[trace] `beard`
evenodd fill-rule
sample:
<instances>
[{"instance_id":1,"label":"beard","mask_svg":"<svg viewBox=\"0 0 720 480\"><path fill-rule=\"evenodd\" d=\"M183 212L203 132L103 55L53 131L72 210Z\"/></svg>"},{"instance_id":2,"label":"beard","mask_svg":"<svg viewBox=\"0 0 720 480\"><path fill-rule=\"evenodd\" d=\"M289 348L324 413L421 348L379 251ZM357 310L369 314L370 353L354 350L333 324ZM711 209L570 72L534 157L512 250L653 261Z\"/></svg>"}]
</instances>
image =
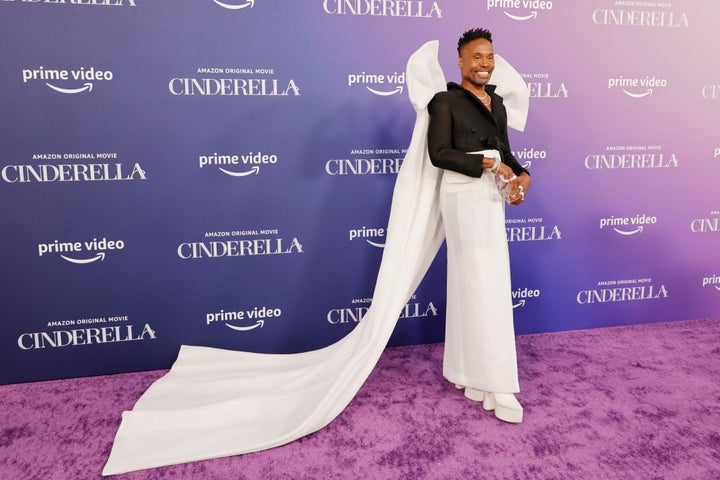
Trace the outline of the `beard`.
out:
<instances>
[{"instance_id":1,"label":"beard","mask_svg":"<svg viewBox=\"0 0 720 480\"><path fill-rule=\"evenodd\" d=\"M483 87L489 83L492 74L492 70L487 76L480 75L479 73L475 73L471 76L470 80L475 86L479 87Z\"/></svg>"}]
</instances>

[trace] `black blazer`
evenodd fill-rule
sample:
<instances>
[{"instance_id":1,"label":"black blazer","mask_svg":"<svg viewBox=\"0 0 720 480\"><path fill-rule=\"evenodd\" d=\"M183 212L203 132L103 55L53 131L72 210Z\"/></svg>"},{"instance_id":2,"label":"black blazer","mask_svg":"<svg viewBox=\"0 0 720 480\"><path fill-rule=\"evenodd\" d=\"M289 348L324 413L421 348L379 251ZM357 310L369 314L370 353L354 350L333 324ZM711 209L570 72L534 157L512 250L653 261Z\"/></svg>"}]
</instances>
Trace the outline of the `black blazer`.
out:
<instances>
[{"instance_id":1,"label":"black blazer","mask_svg":"<svg viewBox=\"0 0 720 480\"><path fill-rule=\"evenodd\" d=\"M482 159L479 155L465 153L487 149L495 149L501 152L502 161L510 167L516 175L528 172L517 161L510 150L507 132L507 114L501 97L494 93L495 85L486 85L485 90L491 97L492 112L482 105L479 99L473 94L459 85L451 82L447 86L449 91L437 93L428 105L430 120L428 134L428 147L431 161L436 167L455 171L473 177L480 177L483 171Z\"/></svg>"}]
</instances>

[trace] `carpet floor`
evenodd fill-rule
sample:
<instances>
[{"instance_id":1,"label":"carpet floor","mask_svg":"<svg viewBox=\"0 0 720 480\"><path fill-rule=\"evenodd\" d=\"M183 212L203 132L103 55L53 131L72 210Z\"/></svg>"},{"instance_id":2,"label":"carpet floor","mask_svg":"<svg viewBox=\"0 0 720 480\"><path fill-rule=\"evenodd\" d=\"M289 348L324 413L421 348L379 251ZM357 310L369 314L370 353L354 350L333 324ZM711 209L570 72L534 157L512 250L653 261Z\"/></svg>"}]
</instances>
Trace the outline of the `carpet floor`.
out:
<instances>
[{"instance_id":1,"label":"carpet floor","mask_svg":"<svg viewBox=\"0 0 720 480\"><path fill-rule=\"evenodd\" d=\"M116 477L123 480L189 479L485 479L541 480L562 479L649 479L720 480L720 318L519 336L517 340L524 422L518 425L502 423L442 378L442 344L389 348L353 402L330 426L291 444L263 452L129 473ZM130 409L142 392L166 371L146 372L0 386L0 480L54 480L99 479L123 411Z\"/></svg>"}]
</instances>

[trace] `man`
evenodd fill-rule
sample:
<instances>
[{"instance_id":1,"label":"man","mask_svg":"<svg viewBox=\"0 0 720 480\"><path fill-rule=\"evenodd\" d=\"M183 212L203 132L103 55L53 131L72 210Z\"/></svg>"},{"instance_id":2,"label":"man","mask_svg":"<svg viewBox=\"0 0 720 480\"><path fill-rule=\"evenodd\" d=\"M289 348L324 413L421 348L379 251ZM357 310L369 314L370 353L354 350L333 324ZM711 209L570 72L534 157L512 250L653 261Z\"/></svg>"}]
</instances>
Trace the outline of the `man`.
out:
<instances>
[{"instance_id":1,"label":"man","mask_svg":"<svg viewBox=\"0 0 720 480\"><path fill-rule=\"evenodd\" d=\"M491 33L484 29L473 29L464 33L458 43L458 63L461 73L461 84L448 83L448 91L436 94L428 106L430 117L428 136L429 156L434 166L443 169L440 191L440 206L447 244L448 266L446 337L443 371L445 377L465 391L465 397L482 402L485 410L494 410L496 418L513 423L521 423L523 414L522 407L514 395L519 389L513 320L509 260L504 221L504 203L495 182L495 175L507 188L509 204L517 205L523 202L530 186L530 175L514 158L509 146L507 131L507 114L501 97L494 93L495 87L488 84L494 69L494 55Z\"/></svg>"},{"instance_id":2,"label":"man","mask_svg":"<svg viewBox=\"0 0 720 480\"><path fill-rule=\"evenodd\" d=\"M429 122L428 100L445 87L442 70L437 60L438 41L427 42L409 58L406 76L409 96L417 114L414 132L394 190L386 243L371 306L357 327L339 342L320 350L290 355L264 354L183 345L173 368L146 391L131 411L125 412L103 475L113 475L135 470L259 451L287 443L323 428L343 411L371 372L389 340L399 315L428 269L446 234L450 246L451 272L463 272L455 266L462 261L463 251L457 248L457 227L466 233L465 224L455 226L447 204L453 201L451 174L473 182L473 177L447 170L441 191L437 190L439 171L429 164L427 143ZM469 319L491 318L491 335L476 335L471 326L448 335L448 379L467 387L464 392L471 398L481 399L502 418L517 421L523 410L517 403L515 411L502 394L517 391L507 249L505 244L504 262L493 265L494 258L503 259L501 248L505 242L502 203L487 170L479 179L492 185L492 201L480 200L481 211L500 212L493 224L491 242L480 236L479 245L494 249L483 271L492 279L489 286L467 288L465 293L485 298L505 298L501 316L462 315ZM469 160L485 162L482 157L436 150L441 143L441 110L455 114L455 107L440 96L434 100L436 130L431 132L436 160L446 154L467 156ZM498 342L499 355L485 349L479 361L457 361L454 357L493 339ZM447 318L460 318L453 295ZM496 116L503 107L499 98L492 98L491 107ZM440 216L441 193L445 203L444 233ZM476 142L468 148L487 148L492 142ZM454 281L451 274L449 285L464 285L464 277ZM465 330L468 335L467 349L460 337ZM496 140L494 144L508 155ZM498 165L500 172L511 173Z\"/></svg>"}]
</instances>

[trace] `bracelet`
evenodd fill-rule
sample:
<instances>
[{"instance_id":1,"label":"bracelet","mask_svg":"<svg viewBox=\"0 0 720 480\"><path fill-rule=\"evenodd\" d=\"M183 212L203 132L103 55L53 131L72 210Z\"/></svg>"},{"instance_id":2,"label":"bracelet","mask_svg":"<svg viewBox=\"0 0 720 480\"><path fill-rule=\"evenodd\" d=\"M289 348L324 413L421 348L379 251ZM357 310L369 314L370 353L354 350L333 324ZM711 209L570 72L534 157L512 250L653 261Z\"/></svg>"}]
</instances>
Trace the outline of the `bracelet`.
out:
<instances>
[{"instance_id":1,"label":"bracelet","mask_svg":"<svg viewBox=\"0 0 720 480\"><path fill-rule=\"evenodd\" d=\"M496 157L493 165L490 170L491 170L492 173L497 173L501 161L499 157Z\"/></svg>"}]
</instances>

